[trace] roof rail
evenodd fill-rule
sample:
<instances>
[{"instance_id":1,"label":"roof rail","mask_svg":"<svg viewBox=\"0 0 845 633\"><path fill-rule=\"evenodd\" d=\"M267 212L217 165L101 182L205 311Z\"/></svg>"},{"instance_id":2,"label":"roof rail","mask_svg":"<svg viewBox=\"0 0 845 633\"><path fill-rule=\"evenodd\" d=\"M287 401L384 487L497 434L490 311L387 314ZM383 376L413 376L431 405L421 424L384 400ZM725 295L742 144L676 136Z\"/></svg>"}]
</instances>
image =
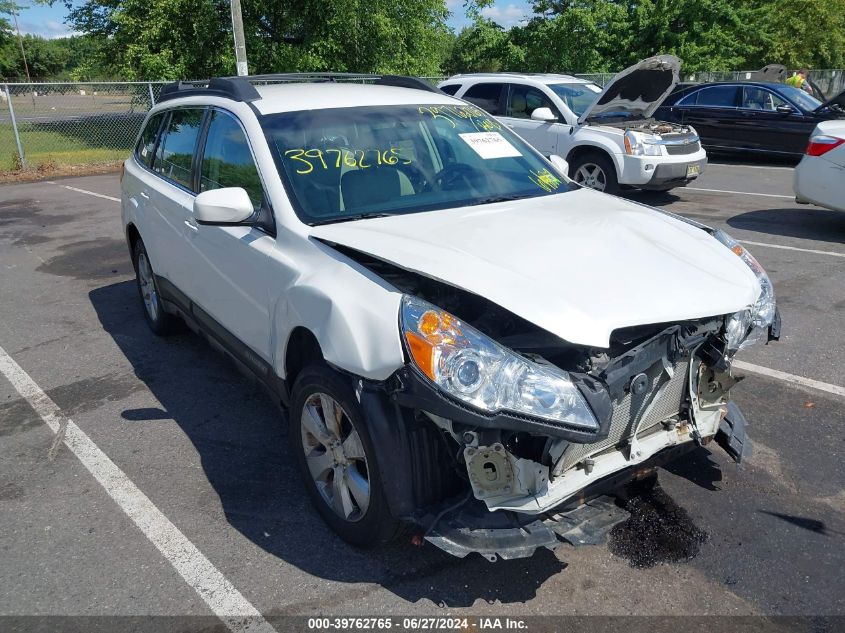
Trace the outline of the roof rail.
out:
<instances>
[{"instance_id":1,"label":"roof rail","mask_svg":"<svg viewBox=\"0 0 845 633\"><path fill-rule=\"evenodd\" d=\"M439 89L422 79L408 76L371 74L339 73L278 73L260 75L214 78L206 82L192 82L178 81L164 86L161 91L159 102L185 96L220 96L243 102L250 102L262 98L253 84L287 83L357 82L422 90L439 93Z\"/></svg>"},{"instance_id":2,"label":"roof rail","mask_svg":"<svg viewBox=\"0 0 845 633\"><path fill-rule=\"evenodd\" d=\"M537 73L501 72L475 72L473 73L458 73L447 78L450 79L461 77L488 77L492 76L523 77L574 77L577 79L574 75L565 73Z\"/></svg>"},{"instance_id":3,"label":"roof rail","mask_svg":"<svg viewBox=\"0 0 845 633\"><path fill-rule=\"evenodd\" d=\"M159 102L181 97L192 96L217 96L226 97L237 101L248 102L260 99L259 93L251 83L234 78L213 78L203 85L203 82L193 82L177 81L162 87Z\"/></svg>"}]
</instances>

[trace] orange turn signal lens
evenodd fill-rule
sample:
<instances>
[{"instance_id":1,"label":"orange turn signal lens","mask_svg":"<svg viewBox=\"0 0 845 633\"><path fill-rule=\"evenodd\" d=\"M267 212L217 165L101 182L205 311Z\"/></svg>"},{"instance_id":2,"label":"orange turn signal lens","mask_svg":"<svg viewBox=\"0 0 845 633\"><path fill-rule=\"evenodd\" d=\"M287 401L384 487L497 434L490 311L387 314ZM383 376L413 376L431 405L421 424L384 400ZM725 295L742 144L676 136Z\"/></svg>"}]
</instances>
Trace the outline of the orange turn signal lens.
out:
<instances>
[{"instance_id":1,"label":"orange turn signal lens","mask_svg":"<svg viewBox=\"0 0 845 633\"><path fill-rule=\"evenodd\" d=\"M405 332L409 350L417 366L433 381L435 380L434 369L434 360L433 345L428 341L414 332Z\"/></svg>"},{"instance_id":2,"label":"orange turn signal lens","mask_svg":"<svg viewBox=\"0 0 845 633\"><path fill-rule=\"evenodd\" d=\"M740 245L736 244L738 245L733 246L731 250L738 256L742 256L744 252L744 248Z\"/></svg>"},{"instance_id":3,"label":"orange turn signal lens","mask_svg":"<svg viewBox=\"0 0 845 633\"><path fill-rule=\"evenodd\" d=\"M426 338L430 338L437 333L440 328L440 319L435 311L431 310L427 311L419 318L418 329Z\"/></svg>"}]
</instances>

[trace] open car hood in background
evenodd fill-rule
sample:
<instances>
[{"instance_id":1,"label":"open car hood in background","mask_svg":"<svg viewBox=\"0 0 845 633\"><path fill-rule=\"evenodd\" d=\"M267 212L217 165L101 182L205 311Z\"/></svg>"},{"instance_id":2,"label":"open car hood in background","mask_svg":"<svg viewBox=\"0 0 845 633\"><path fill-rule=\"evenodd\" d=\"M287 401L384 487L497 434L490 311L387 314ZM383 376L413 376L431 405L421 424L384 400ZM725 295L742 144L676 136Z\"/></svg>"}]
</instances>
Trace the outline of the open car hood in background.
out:
<instances>
[{"instance_id":1,"label":"open car hood in background","mask_svg":"<svg viewBox=\"0 0 845 633\"><path fill-rule=\"evenodd\" d=\"M823 102L821 106L816 109L816 112L823 110L823 109L832 107L837 109L840 111L845 112L845 89L843 91L829 99Z\"/></svg>"},{"instance_id":2,"label":"open car hood in background","mask_svg":"<svg viewBox=\"0 0 845 633\"><path fill-rule=\"evenodd\" d=\"M679 81L681 62L677 57L670 55L658 55L644 60L622 71L611 80L593 103L578 119L578 123L594 122L615 112L632 119L649 118L675 87Z\"/></svg>"}]
</instances>

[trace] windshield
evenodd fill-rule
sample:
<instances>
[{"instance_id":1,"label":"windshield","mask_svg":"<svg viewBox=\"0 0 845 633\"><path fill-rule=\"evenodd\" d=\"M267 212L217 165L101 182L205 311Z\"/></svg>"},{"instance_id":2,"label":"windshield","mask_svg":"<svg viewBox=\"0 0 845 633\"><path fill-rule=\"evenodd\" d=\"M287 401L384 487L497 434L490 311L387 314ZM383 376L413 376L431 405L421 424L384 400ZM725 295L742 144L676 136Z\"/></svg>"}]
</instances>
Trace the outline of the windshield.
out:
<instances>
[{"instance_id":1,"label":"windshield","mask_svg":"<svg viewBox=\"0 0 845 633\"><path fill-rule=\"evenodd\" d=\"M301 219L308 224L321 224L369 216L402 214L560 193L574 186L562 180L538 154L480 108L467 105L406 105L328 109L285 113L263 117L262 123L277 165Z\"/></svg>"},{"instance_id":2,"label":"windshield","mask_svg":"<svg viewBox=\"0 0 845 633\"><path fill-rule=\"evenodd\" d=\"M591 104L595 101L597 95L601 92L601 88L594 84L590 83L560 83L556 84L549 84L549 88L562 99L565 104L576 116L580 118Z\"/></svg>"},{"instance_id":3,"label":"windshield","mask_svg":"<svg viewBox=\"0 0 845 633\"><path fill-rule=\"evenodd\" d=\"M790 85L783 85L779 87L781 92L795 104L799 106L802 110L809 111L813 111L823 104L823 103L803 90Z\"/></svg>"}]
</instances>

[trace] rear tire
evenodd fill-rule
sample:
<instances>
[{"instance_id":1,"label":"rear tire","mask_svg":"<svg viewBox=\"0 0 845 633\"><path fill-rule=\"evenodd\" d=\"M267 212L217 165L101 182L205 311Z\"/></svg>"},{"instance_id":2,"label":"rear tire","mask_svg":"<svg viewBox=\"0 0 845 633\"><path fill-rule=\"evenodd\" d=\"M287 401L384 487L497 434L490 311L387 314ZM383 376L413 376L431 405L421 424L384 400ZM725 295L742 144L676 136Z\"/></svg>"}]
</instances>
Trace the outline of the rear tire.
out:
<instances>
[{"instance_id":1,"label":"rear tire","mask_svg":"<svg viewBox=\"0 0 845 633\"><path fill-rule=\"evenodd\" d=\"M398 535L402 526L391 514L384 493L377 461L377 452L371 441L361 408L347 379L325 365L313 365L301 370L294 384L289 412L289 434L291 447L295 453L306 488L313 504L326 523L345 541L357 547L367 548L386 543Z\"/></svg>"},{"instance_id":2,"label":"rear tire","mask_svg":"<svg viewBox=\"0 0 845 633\"><path fill-rule=\"evenodd\" d=\"M620 191L616 170L612 162L605 154L597 152L590 152L577 157L570 165L570 176L577 184L610 194L617 195Z\"/></svg>"},{"instance_id":3,"label":"rear tire","mask_svg":"<svg viewBox=\"0 0 845 633\"><path fill-rule=\"evenodd\" d=\"M176 317L166 312L156 280L153 268L142 240L138 239L134 246L133 257L133 263L136 273L136 281L141 301L142 310L146 321L151 330L158 336L167 336L178 329L178 322Z\"/></svg>"}]
</instances>

